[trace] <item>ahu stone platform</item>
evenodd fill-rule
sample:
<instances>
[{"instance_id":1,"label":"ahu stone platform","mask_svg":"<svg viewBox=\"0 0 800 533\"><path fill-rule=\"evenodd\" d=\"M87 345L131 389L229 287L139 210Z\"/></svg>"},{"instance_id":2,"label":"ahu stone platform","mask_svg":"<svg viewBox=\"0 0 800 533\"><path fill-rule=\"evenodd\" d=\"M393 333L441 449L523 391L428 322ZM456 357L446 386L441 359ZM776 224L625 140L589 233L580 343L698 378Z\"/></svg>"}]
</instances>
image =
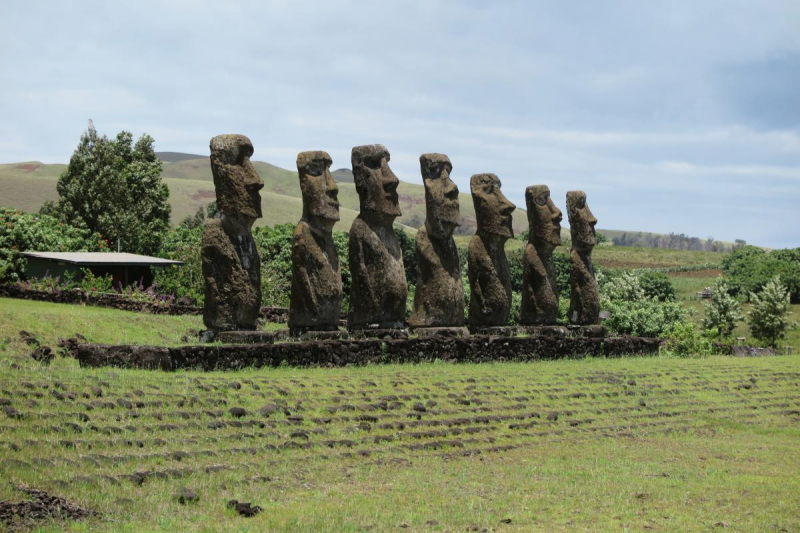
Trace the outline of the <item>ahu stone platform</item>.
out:
<instances>
[{"instance_id":1,"label":"ahu stone platform","mask_svg":"<svg viewBox=\"0 0 800 533\"><path fill-rule=\"evenodd\" d=\"M204 345L168 347L124 345L79 344L74 352L82 367L109 367L172 370L186 369L217 370L235 370L251 367L275 367L285 365L296 367L332 367L386 363L416 363L437 361L472 363L513 361L520 362L596 356L617 357L628 355L654 355L658 353L660 343L659 339L632 337L609 337L605 338L511 337L473 335L468 338L443 338L439 337L381 340L376 339L356 340L332 340L270 344L230 345Z\"/></svg>"}]
</instances>

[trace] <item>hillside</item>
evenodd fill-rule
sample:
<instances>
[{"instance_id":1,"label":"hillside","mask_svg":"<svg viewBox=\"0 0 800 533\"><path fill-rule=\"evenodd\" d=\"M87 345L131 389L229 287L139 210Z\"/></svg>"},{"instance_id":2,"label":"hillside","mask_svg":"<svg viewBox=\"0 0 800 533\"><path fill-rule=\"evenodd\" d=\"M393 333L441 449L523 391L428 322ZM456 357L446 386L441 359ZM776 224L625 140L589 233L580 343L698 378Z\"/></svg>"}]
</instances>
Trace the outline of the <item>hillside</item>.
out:
<instances>
[{"instance_id":1,"label":"hillside","mask_svg":"<svg viewBox=\"0 0 800 533\"><path fill-rule=\"evenodd\" d=\"M215 198L214 190L208 157L190 154L166 152L158 154L164 162L162 176L169 188L173 224L178 222ZM18 208L28 212L36 212L45 201L57 199L56 184L58 177L67 165L60 164L44 164L36 162L0 164L0 206ZM264 218L258 221L258 225L273 225L277 223L294 223L300 218L302 209L301 194L296 172L280 168L265 162L253 161L254 166L266 184L261 194ZM396 220L397 224L416 230L425 220L424 186L401 181L398 191L403 216ZM360 208L350 169L337 169L333 174L338 183L342 219L336 229L348 229ZM460 199L463 221L458 233L465 234L474 234L476 224L471 195L462 193ZM526 211L518 208L514 215L514 226L517 233L527 228Z\"/></svg>"},{"instance_id":2,"label":"hillside","mask_svg":"<svg viewBox=\"0 0 800 533\"><path fill-rule=\"evenodd\" d=\"M208 156L175 152L157 152L163 163L162 177L169 188L173 223L177 223L215 198L212 176ZM56 183L66 164L46 164L35 162L0 164L0 207L13 207L29 212L37 212L46 200L57 200ZM254 166L266 184L261 194L264 216L256 225L272 225L280 223L295 223L301 217L302 203L297 173L260 161L253 161ZM425 220L424 186L402 181L398 189L403 215L395 223L415 231ZM351 169L341 168L331 172L340 189L341 219L336 229L347 230L359 211L359 204ZM455 233L466 236L473 235L477 226L471 195L461 192L460 197L462 225ZM610 240L625 235L636 238L630 245L646 247L649 237L664 237L659 234L626 230L602 230ZM519 205L514 214L514 228L516 235L527 229L527 213ZM562 238L569 239L569 230L565 227L562 231ZM723 243L729 247L733 243Z\"/></svg>"}]
</instances>

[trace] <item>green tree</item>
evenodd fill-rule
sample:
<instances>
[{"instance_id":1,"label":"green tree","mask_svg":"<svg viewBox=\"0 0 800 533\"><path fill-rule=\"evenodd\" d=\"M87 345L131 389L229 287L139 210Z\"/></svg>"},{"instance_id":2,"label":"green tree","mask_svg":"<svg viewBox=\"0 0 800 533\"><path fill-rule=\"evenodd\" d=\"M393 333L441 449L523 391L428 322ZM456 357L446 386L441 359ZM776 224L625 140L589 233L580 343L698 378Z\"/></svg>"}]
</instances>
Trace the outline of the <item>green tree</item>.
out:
<instances>
[{"instance_id":1,"label":"green tree","mask_svg":"<svg viewBox=\"0 0 800 533\"><path fill-rule=\"evenodd\" d=\"M168 202L169 190L160 177L162 164L154 152L152 137L144 133L134 144L132 133L121 131L114 140L99 135L90 120L87 131L82 134L80 142L67 167L58 180L57 188L59 195L58 203L44 206L44 212L54 214L62 221L73 224L78 222L107 239L114 248L119 238L124 251L147 254L156 254L169 225L171 207Z\"/></svg>"},{"instance_id":2,"label":"green tree","mask_svg":"<svg viewBox=\"0 0 800 533\"><path fill-rule=\"evenodd\" d=\"M19 252L30 251L71 252L80 251L107 251L109 244L97 234L93 234L84 227L74 227L47 215L30 214L8 208L0 208L0 283L18 280L25 277L26 260Z\"/></svg>"},{"instance_id":3,"label":"green tree","mask_svg":"<svg viewBox=\"0 0 800 533\"><path fill-rule=\"evenodd\" d=\"M730 336L735 328L737 323L743 319L740 303L729 294L729 289L724 279L720 275L711 288L711 298L704 302L705 310L705 316L702 321L703 329L707 332L715 336L719 339Z\"/></svg>"},{"instance_id":4,"label":"green tree","mask_svg":"<svg viewBox=\"0 0 800 533\"><path fill-rule=\"evenodd\" d=\"M797 323L788 320L790 305L790 298L787 289L783 286L778 276L768 281L760 293L751 293L750 297L753 307L748 315L748 322L752 334L755 338L768 342L771 347L776 348L777 342L785 337L787 332L798 327Z\"/></svg>"}]
</instances>

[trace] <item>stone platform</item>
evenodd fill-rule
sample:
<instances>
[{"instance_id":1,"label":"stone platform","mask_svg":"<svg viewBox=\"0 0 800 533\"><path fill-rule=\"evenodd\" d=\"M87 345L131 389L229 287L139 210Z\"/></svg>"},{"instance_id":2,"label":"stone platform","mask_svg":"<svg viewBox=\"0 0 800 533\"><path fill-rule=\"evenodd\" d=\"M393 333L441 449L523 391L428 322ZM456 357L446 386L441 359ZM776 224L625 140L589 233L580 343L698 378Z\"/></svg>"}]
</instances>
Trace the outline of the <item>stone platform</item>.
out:
<instances>
[{"instance_id":1,"label":"stone platform","mask_svg":"<svg viewBox=\"0 0 800 533\"><path fill-rule=\"evenodd\" d=\"M435 338L439 337L444 338L470 338L470 332L468 328L464 327L420 327L411 329L411 333L416 335L419 338Z\"/></svg>"},{"instance_id":2,"label":"stone platform","mask_svg":"<svg viewBox=\"0 0 800 533\"><path fill-rule=\"evenodd\" d=\"M364 328L353 328L349 330L350 338L354 340L375 339L383 340L398 339L408 339L409 333L407 329L400 329L378 328L374 329Z\"/></svg>"},{"instance_id":3,"label":"stone platform","mask_svg":"<svg viewBox=\"0 0 800 533\"><path fill-rule=\"evenodd\" d=\"M470 326L469 330L472 335L485 335L489 336L512 337L517 335L517 326L498 326L490 327L478 326L480 327Z\"/></svg>"},{"instance_id":4,"label":"stone platform","mask_svg":"<svg viewBox=\"0 0 800 533\"><path fill-rule=\"evenodd\" d=\"M104 367L139 368L169 370L187 369L216 370L234 370L250 367L274 367L285 365L300 367L317 366L328 367L388 363L416 363L437 361L478 363L485 362L524 362L593 356L616 357L627 355L655 355L659 351L660 339L629 337L510 337L479 335L471 335L469 339L440 337L382 340L376 339L354 340L335 340L262 344L203 345L169 347L122 345L79 344L74 352L82 367Z\"/></svg>"}]
</instances>

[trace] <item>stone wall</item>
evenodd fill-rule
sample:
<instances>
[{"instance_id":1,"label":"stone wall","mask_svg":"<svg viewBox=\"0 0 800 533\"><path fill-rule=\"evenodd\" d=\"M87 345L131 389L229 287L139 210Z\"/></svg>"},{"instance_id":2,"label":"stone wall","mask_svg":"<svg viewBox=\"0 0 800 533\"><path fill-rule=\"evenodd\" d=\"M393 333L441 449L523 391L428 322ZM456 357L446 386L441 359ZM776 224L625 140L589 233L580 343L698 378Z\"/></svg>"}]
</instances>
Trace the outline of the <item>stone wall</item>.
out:
<instances>
[{"instance_id":1,"label":"stone wall","mask_svg":"<svg viewBox=\"0 0 800 533\"><path fill-rule=\"evenodd\" d=\"M466 363L549 360L590 356L617 357L627 355L653 355L658 353L660 343L658 339L632 337L608 338L572 338L530 337L510 338L483 336L473 336L467 339L455 338L443 338L380 340L317 341L260 345L217 345L168 347L120 345L80 344L74 353L83 367L102 367L107 366L169 370L187 369L218 370L234 370L250 367L273 367L284 365L299 367L317 366L330 367L384 363L417 363L437 360Z\"/></svg>"}]
</instances>

